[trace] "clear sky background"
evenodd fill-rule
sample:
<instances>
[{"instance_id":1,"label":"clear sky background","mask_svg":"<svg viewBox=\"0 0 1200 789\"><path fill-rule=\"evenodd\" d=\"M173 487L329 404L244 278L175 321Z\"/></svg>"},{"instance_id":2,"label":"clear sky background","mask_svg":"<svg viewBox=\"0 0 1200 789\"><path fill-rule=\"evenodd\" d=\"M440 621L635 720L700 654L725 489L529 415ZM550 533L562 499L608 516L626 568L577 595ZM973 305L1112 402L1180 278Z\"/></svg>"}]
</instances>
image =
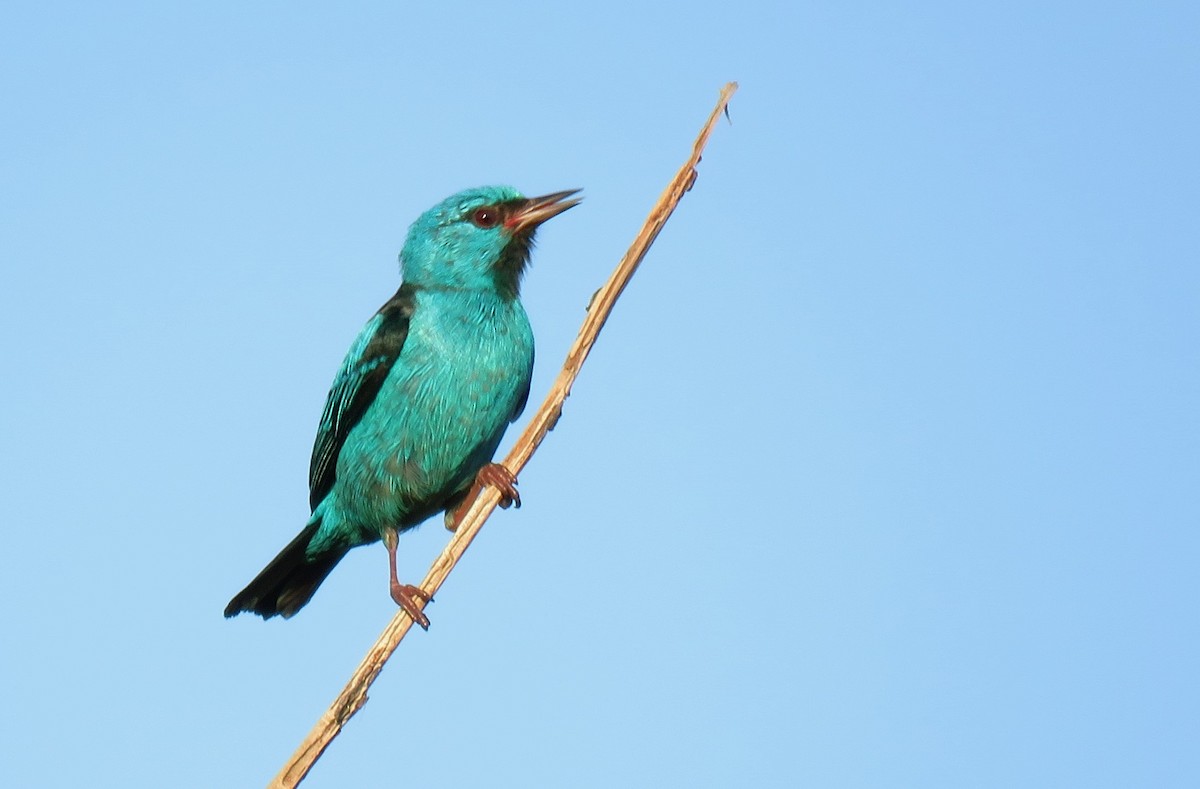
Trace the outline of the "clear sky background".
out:
<instances>
[{"instance_id":1,"label":"clear sky background","mask_svg":"<svg viewBox=\"0 0 1200 789\"><path fill-rule=\"evenodd\" d=\"M412 633L304 786L1194 787L1200 784L1200 494L1200 12L1196 3L700 3L674 7L611 3L6 3L0 15L0 427L3 510L0 784L7 787L251 787L265 785L320 715L393 613L382 546L356 549L294 620L222 619L222 607L305 523L309 451L328 386L352 338L398 283L396 257L409 222L462 187L509 182L530 195L582 186L586 202L543 227L524 296L540 345L532 397L544 395L596 289L616 263L729 79L742 84L687 196L614 313L555 431L520 479L525 508L495 515L429 610L432 630ZM401 540L401 575L417 582L448 537L436 521Z\"/></svg>"}]
</instances>

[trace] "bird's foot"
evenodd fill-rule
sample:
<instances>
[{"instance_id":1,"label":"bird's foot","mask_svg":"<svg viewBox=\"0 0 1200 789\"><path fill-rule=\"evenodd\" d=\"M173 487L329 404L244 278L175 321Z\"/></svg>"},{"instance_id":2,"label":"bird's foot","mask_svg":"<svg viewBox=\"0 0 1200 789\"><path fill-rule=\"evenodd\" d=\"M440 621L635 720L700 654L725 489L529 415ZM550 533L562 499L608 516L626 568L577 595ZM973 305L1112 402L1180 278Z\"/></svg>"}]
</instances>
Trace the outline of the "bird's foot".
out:
<instances>
[{"instance_id":1,"label":"bird's foot","mask_svg":"<svg viewBox=\"0 0 1200 789\"><path fill-rule=\"evenodd\" d=\"M428 630L430 620L423 612L422 608L426 604L433 601L432 597L419 587L409 584L401 584L393 580L390 587L392 599L424 630Z\"/></svg>"},{"instance_id":2,"label":"bird's foot","mask_svg":"<svg viewBox=\"0 0 1200 789\"><path fill-rule=\"evenodd\" d=\"M519 509L521 505L521 499L516 487L517 479L505 466L495 463L488 463L480 469L469 491L454 511L452 518L448 519L446 525L448 530L454 532L481 490L488 485L497 488L501 495L499 506L504 509L514 506Z\"/></svg>"},{"instance_id":3,"label":"bird's foot","mask_svg":"<svg viewBox=\"0 0 1200 789\"><path fill-rule=\"evenodd\" d=\"M503 464L489 463L479 470L475 484L481 488L489 485L497 488L501 494L499 505L502 509L506 509L512 506L518 509L522 506L519 493L516 488L517 479Z\"/></svg>"}]
</instances>

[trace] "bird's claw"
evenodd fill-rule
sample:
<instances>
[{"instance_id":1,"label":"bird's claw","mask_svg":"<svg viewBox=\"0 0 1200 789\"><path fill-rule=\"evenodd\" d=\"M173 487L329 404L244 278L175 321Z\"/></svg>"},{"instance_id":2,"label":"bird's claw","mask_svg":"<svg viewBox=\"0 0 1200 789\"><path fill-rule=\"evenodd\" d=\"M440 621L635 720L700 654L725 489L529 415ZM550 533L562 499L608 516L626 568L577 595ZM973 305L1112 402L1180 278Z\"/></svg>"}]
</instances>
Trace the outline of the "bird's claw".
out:
<instances>
[{"instance_id":1,"label":"bird's claw","mask_svg":"<svg viewBox=\"0 0 1200 789\"><path fill-rule=\"evenodd\" d=\"M491 486L497 488L501 495L499 506L504 509L514 506L519 509L521 505L521 499L516 487L517 481L514 475L504 466L496 463L490 463L480 468L469 490L458 505L452 512L448 510L445 525L448 531L455 532L466 513L484 486Z\"/></svg>"},{"instance_id":2,"label":"bird's claw","mask_svg":"<svg viewBox=\"0 0 1200 789\"><path fill-rule=\"evenodd\" d=\"M512 506L518 509L521 507L521 499L516 487L517 482L516 478L505 466L494 463L489 463L480 469L476 477L476 484L481 487L487 485L497 488L501 495L499 506L506 509Z\"/></svg>"},{"instance_id":3,"label":"bird's claw","mask_svg":"<svg viewBox=\"0 0 1200 789\"><path fill-rule=\"evenodd\" d=\"M392 598L423 630L428 630L430 622L429 618L422 611L423 606L433 601L433 597L419 587L409 584L401 584L393 582L390 588ZM417 600L421 601L419 606Z\"/></svg>"}]
</instances>

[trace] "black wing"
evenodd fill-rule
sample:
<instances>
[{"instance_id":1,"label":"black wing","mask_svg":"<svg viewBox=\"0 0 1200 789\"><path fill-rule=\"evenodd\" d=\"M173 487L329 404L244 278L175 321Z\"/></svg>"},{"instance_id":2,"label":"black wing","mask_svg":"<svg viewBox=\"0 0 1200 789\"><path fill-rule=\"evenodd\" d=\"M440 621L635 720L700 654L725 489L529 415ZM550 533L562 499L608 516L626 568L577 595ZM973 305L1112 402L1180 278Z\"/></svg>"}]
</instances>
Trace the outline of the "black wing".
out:
<instances>
[{"instance_id":1,"label":"black wing","mask_svg":"<svg viewBox=\"0 0 1200 789\"><path fill-rule=\"evenodd\" d=\"M372 402L400 354L407 336L415 302L413 288L404 284L363 329L349 351L335 378L327 399L316 438L310 465L310 505L313 511L329 492L335 481L338 455L350 430L356 425Z\"/></svg>"}]
</instances>

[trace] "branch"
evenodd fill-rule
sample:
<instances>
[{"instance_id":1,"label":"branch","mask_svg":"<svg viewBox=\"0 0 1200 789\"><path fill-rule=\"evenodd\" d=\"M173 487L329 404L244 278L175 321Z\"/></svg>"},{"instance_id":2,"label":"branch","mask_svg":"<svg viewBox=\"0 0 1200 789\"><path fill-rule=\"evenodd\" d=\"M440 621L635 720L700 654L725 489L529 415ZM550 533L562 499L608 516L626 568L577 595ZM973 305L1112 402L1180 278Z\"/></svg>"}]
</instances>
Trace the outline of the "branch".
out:
<instances>
[{"instance_id":1,"label":"branch","mask_svg":"<svg viewBox=\"0 0 1200 789\"><path fill-rule=\"evenodd\" d=\"M690 190L696 179L696 166L717 121L737 88L737 83L729 83L722 89L718 102L694 143L691 155L672 180L652 210L637 237L609 279L593 297L581 329L551 390L503 463L515 476L519 475L547 434L558 421L566 398L615 303L685 192ZM396 614L367 654L344 688L271 783L267 789L291 789L299 784L348 720L367 702L367 691L412 625L412 619L401 609ZM434 562L420 588L433 597L499 503L500 493L493 487L485 487L462 518L448 545Z\"/></svg>"}]
</instances>

